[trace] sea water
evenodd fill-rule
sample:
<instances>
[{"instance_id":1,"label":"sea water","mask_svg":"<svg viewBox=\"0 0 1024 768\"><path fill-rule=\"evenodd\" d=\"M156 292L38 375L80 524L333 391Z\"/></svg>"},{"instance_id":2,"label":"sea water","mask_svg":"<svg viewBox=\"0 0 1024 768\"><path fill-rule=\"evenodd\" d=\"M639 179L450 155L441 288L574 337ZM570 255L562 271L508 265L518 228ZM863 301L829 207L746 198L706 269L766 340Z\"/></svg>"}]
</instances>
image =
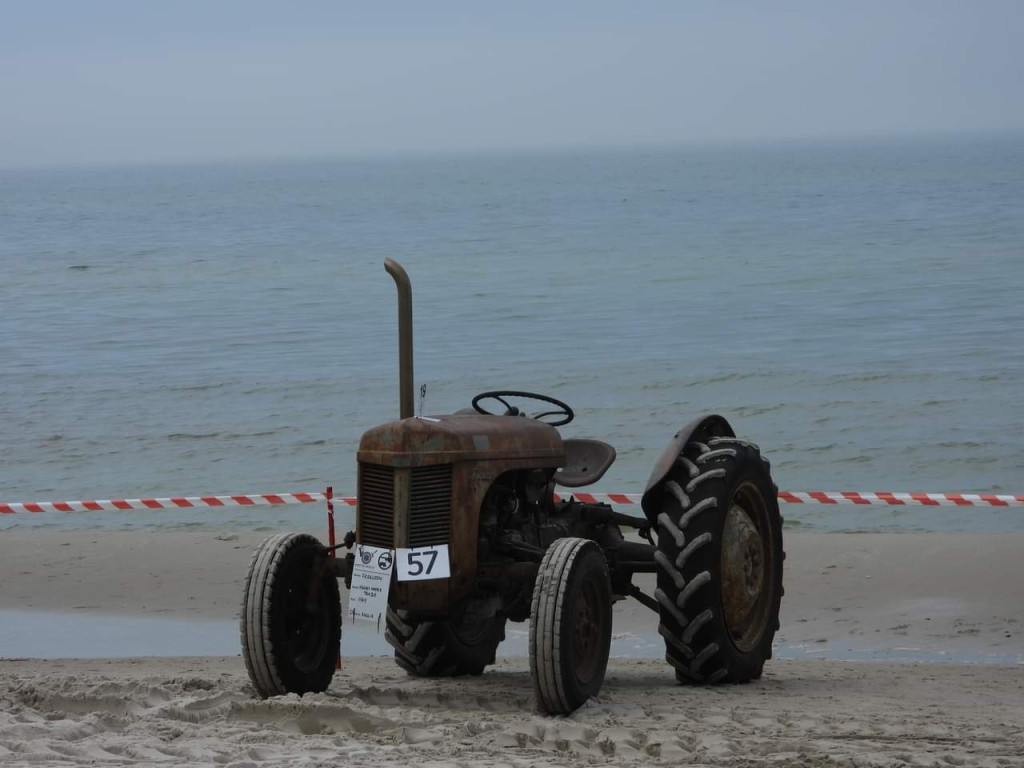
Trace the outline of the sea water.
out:
<instances>
[{"instance_id":1,"label":"sea water","mask_svg":"<svg viewBox=\"0 0 1024 768\"><path fill-rule=\"evenodd\" d=\"M656 149L320 160L297 162L0 171L0 502L324 490L355 495L355 450L363 430L398 416L396 290L382 268L385 256L401 261L413 280L417 385L426 384L425 415L465 408L475 393L500 388L533 390L565 400L577 413L564 435L599 437L618 447L618 460L594 491L640 492L659 453L675 431L700 413L720 413L769 457L782 489L1024 493L1024 137L686 146ZM793 506L783 509L789 527L807 530L1024 530L1024 508ZM123 528L157 526L239 527L268 530L319 527L323 511L305 507L0 516L0 525Z\"/></svg>"},{"instance_id":2,"label":"sea water","mask_svg":"<svg viewBox=\"0 0 1024 768\"><path fill-rule=\"evenodd\" d=\"M239 654L239 631L237 621L180 619L109 615L0 611L0 650L5 658L122 658L138 656L226 656ZM954 650L934 650L926 648L892 648L888 638L857 638L812 645L775 643L772 658L792 660L822 660L954 663L982 663L1009 666L1024 664L1024 655L1010 651L998 651L984 645L960 642ZM665 641L654 630L648 631L613 631L609 656L636 659L665 659ZM341 649L343 657L392 656L395 651L371 625L346 623L343 628ZM498 649L498 657L525 657L529 654L528 631L521 623L507 627L507 636Z\"/></svg>"}]
</instances>

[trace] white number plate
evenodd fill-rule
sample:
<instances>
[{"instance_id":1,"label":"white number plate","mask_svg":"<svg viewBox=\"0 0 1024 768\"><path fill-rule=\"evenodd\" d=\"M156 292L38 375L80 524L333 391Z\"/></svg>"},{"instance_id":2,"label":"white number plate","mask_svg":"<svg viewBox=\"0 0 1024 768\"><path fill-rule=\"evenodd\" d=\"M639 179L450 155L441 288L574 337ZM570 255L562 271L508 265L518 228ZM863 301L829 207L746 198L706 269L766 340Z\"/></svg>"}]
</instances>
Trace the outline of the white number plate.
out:
<instances>
[{"instance_id":1,"label":"white number plate","mask_svg":"<svg viewBox=\"0 0 1024 768\"><path fill-rule=\"evenodd\" d=\"M396 551L397 557L397 581L408 581L450 578L449 545L438 546L399 549Z\"/></svg>"}]
</instances>

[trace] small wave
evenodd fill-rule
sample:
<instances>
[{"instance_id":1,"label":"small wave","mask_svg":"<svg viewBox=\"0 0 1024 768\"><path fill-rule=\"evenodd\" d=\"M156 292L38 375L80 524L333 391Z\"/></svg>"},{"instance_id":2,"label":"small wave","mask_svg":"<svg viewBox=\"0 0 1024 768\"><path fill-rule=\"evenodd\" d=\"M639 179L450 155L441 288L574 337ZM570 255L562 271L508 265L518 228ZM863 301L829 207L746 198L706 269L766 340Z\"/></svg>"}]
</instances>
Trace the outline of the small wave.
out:
<instances>
[{"instance_id":1,"label":"small wave","mask_svg":"<svg viewBox=\"0 0 1024 768\"><path fill-rule=\"evenodd\" d=\"M774 468L779 469L787 469L802 468L806 466L806 463L796 459L774 459L772 463Z\"/></svg>"},{"instance_id":2,"label":"small wave","mask_svg":"<svg viewBox=\"0 0 1024 768\"><path fill-rule=\"evenodd\" d=\"M721 374L693 381L688 386L716 384L745 380L753 378L767 377L773 375L769 372L761 371L749 371L747 372L734 372L726 374Z\"/></svg>"},{"instance_id":3,"label":"small wave","mask_svg":"<svg viewBox=\"0 0 1024 768\"><path fill-rule=\"evenodd\" d=\"M893 378L893 374L888 373L870 372L862 372L860 373L844 374L833 376L827 380L831 383L871 383L888 380Z\"/></svg>"},{"instance_id":4,"label":"small wave","mask_svg":"<svg viewBox=\"0 0 1024 768\"><path fill-rule=\"evenodd\" d=\"M285 432L290 430L290 428L284 427L278 429L268 430L250 433L224 433L223 437L226 439L240 439L271 436Z\"/></svg>"},{"instance_id":5,"label":"small wave","mask_svg":"<svg viewBox=\"0 0 1024 768\"><path fill-rule=\"evenodd\" d=\"M973 466L981 468L991 466L993 461L992 457L985 455L971 455L963 455L957 458L958 465L967 466Z\"/></svg>"},{"instance_id":6,"label":"small wave","mask_svg":"<svg viewBox=\"0 0 1024 768\"><path fill-rule=\"evenodd\" d=\"M222 388L227 385L223 382L217 383L177 386L168 387L168 390L174 392L197 392L213 390Z\"/></svg>"},{"instance_id":7,"label":"small wave","mask_svg":"<svg viewBox=\"0 0 1024 768\"><path fill-rule=\"evenodd\" d=\"M753 405L741 406L733 409L736 415L742 417L758 416L776 411L785 408L786 404L781 403L773 405Z\"/></svg>"},{"instance_id":8,"label":"small wave","mask_svg":"<svg viewBox=\"0 0 1024 768\"><path fill-rule=\"evenodd\" d=\"M167 439L172 441L183 440L192 440L215 439L234 440L255 438L273 436L287 431L291 428L283 427L285 428L248 433L218 432L202 433L173 433L168 435Z\"/></svg>"},{"instance_id":9,"label":"small wave","mask_svg":"<svg viewBox=\"0 0 1024 768\"><path fill-rule=\"evenodd\" d=\"M658 381L644 383L639 387L640 391L659 392L678 388L680 386L678 382L666 380ZM621 386L615 391L619 392L626 392L633 389L633 385ZM681 385L684 387L694 386L694 382L688 382Z\"/></svg>"},{"instance_id":10,"label":"small wave","mask_svg":"<svg viewBox=\"0 0 1024 768\"><path fill-rule=\"evenodd\" d=\"M837 444L828 444L816 446L811 446L804 449L805 453L822 453L826 452L831 451L838 447Z\"/></svg>"},{"instance_id":11,"label":"small wave","mask_svg":"<svg viewBox=\"0 0 1024 768\"><path fill-rule=\"evenodd\" d=\"M80 271L85 271L90 269L92 265L72 265L68 267L69 270Z\"/></svg>"},{"instance_id":12,"label":"small wave","mask_svg":"<svg viewBox=\"0 0 1024 768\"><path fill-rule=\"evenodd\" d=\"M828 463L832 464L865 464L870 463L876 458L869 454L861 454L859 455L836 459Z\"/></svg>"},{"instance_id":13,"label":"small wave","mask_svg":"<svg viewBox=\"0 0 1024 768\"><path fill-rule=\"evenodd\" d=\"M863 400L865 399L846 399L844 400L835 400L811 404L810 407L827 410L831 410L841 407L852 406L860 408L872 405L884 405L885 401L877 399Z\"/></svg>"}]
</instances>

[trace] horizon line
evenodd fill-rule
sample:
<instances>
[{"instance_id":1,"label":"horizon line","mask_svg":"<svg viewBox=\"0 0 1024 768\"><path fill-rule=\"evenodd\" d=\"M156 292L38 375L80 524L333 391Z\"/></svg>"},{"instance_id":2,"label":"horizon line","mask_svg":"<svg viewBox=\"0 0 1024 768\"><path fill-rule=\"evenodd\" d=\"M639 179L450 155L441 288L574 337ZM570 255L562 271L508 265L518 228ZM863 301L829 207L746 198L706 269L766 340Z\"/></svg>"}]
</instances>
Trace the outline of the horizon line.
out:
<instances>
[{"instance_id":1,"label":"horizon line","mask_svg":"<svg viewBox=\"0 0 1024 768\"><path fill-rule=\"evenodd\" d=\"M998 140L1024 137L1024 127L1003 129L911 131L884 133L749 137L707 137L675 140L578 143L553 142L549 144L428 148L401 148L343 152L274 153L172 157L38 161L8 164L0 161L0 171L95 170L107 169L182 166L278 164L312 162L344 163L401 160L564 154L576 154L716 148L765 148L776 146L804 144L814 145L899 142L903 141Z\"/></svg>"}]
</instances>

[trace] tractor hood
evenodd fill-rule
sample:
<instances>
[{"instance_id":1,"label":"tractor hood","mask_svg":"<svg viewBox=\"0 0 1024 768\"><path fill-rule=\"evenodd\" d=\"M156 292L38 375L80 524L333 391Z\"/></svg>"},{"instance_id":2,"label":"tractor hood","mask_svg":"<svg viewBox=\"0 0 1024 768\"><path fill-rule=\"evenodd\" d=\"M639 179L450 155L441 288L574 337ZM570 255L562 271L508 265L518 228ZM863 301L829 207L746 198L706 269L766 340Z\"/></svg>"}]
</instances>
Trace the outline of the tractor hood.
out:
<instances>
[{"instance_id":1,"label":"tractor hood","mask_svg":"<svg viewBox=\"0 0 1024 768\"><path fill-rule=\"evenodd\" d=\"M366 431L360 441L358 456L360 462L398 466L411 466L462 461L506 460L521 459L540 460L542 465L555 467L564 465L565 454L561 436L556 429L544 423L520 416L481 415L476 413L408 418L384 424Z\"/></svg>"}]
</instances>

